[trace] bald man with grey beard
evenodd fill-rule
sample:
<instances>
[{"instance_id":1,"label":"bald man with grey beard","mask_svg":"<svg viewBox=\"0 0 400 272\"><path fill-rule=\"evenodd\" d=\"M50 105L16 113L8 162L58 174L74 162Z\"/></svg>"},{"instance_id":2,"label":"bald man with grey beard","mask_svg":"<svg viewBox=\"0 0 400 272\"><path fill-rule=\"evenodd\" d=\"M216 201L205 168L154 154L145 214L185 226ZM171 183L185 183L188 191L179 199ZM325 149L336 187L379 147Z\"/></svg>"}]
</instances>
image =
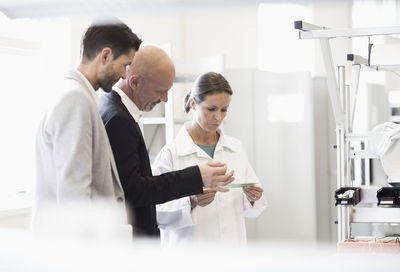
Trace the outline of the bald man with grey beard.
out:
<instances>
[{"instance_id":1,"label":"bald man with grey beard","mask_svg":"<svg viewBox=\"0 0 400 272\"><path fill-rule=\"evenodd\" d=\"M233 171L226 173L227 167L224 163L211 162L156 176L152 175L151 167L145 142L138 122L142 111L151 111L159 102L168 102L168 92L172 86L175 76L175 69L171 58L161 49L155 46L144 46L136 53L131 65L127 69L127 76L113 87L112 91L103 96L100 103L100 113L107 132L115 159L119 175L125 196L129 222L133 226L134 236L143 237L159 237L159 231L157 225L155 205L186 196L203 193L203 187L218 191L224 192L228 190L221 187L230 183L234 180Z\"/></svg>"}]
</instances>

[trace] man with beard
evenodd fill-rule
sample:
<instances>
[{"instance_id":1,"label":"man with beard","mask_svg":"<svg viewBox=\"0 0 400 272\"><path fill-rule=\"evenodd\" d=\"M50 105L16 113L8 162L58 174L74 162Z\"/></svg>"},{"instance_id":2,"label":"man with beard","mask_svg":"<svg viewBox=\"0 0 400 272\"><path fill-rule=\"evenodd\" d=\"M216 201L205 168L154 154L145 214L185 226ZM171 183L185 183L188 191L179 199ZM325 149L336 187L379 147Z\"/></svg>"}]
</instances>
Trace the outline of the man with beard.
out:
<instances>
[{"instance_id":1,"label":"man with beard","mask_svg":"<svg viewBox=\"0 0 400 272\"><path fill-rule=\"evenodd\" d=\"M227 166L217 162L205 163L198 166L192 166L178 171L170 172L157 176L152 175L149 157L141 131L138 125L140 111L151 111L155 105L168 100L168 91L171 87L175 78L175 70L173 62L163 50L155 46L149 46L140 47L127 71L127 76L114 87L114 91L105 94L102 98L100 106L100 113L106 128L126 198L129 222L133 227L135 236L159 238L159 232L157 224L155 205L186 196L203 193L203 187L210 188L215 191L228 191L220 187L233 181L233 171L226 174ZM186 204L190 206L190 201Z\"/></svg>"},{"instance_id":2,"label":"man with beard","mask_svg":"<svg viewBox=\"0 0 400 272\"><path fill-rule=\"evenodd\" d=\"M130 65L135 53L139 48L141 41L128 26L121 22L113 20L93 23L86 31L82 38L81 49L82 59L77 69L68 71L60 85L60 95L45 115L39 127L36 143L37 175L36 192L33 213L33 227L39 227L49 224L49 210L54 216L55 211L67 206L82 207L95 207L94 203L106 203L121 212L125 213L125 199L106 132L98 111L98 99L95 92L100 88L107 92L111 91L113 85L121 78L126 78L126 67Z\"/></svg>"}]
</instances>

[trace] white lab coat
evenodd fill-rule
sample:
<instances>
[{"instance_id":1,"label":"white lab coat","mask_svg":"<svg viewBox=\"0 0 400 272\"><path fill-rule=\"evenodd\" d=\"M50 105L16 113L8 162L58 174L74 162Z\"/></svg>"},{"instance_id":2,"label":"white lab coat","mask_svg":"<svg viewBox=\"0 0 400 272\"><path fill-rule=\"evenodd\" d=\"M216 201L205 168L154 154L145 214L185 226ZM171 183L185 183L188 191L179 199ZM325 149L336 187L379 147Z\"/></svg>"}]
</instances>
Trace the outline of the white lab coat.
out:
<instances>
[{"instance_id":1,"label":"white lab coat","mask_svg":"<svg viewBox=\"0 0 400 272\"><path fill-rule=\"evenodd\" d=\"M35 229L45 227L51 223L51 218L58 216L65 220L58 214L62 207L67 214L72 207L78 211L92 211L98 207L98 214L110 212L120 219L122 223L126 223L125 197L119 178L108 137L98 110L98 99L94 89L89 82L79 71L71 70L66 75L62 82L55 88L62 89L62 91L44 117L39 127L36 143L37 177L32 226ZM83 214L81 218L89 218ZM103 211L106 207L109 211Z\"/></svg>"},{"instance_id":2,"label":"white lab coat","mask_svg":"<svg viewBox=\"0 0 400 272\"><path fill-rule=\"evenodd\" d=\"M196 242L224 242L239 245L246 245L245 217L257 217L267 205L264 196L252 206L245 196L241 188L234 188L227 192L217 192L214 201L205 207L198 206L191 210L189 197L171 201L157 206L157 219L163 246L169 246L185 244ZM153 173L156 175L211 161L218 161L226 163L229 171L233 168L235 179L234 183L253 182L260 183L247 159L244 149L240 141L223 133L219 130L220 137L216 147L213 160L203 150L194 143L186 129L187 123L179 132L175 140L169 145L164 147L157 156L153 165Z\"/></svg>"}]
</instances>

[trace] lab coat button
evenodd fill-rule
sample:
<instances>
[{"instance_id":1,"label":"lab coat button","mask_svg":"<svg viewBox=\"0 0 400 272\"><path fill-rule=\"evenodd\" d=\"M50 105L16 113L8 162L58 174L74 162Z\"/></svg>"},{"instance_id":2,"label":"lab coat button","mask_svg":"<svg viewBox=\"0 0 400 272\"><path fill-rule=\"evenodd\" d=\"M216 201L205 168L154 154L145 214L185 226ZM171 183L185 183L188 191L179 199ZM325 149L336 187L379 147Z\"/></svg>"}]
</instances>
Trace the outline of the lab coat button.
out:
<instances>
[{"instance_id":1,"label":"lab coat button","mask_svg":"<svg viewBox=\"0 0 400 272\"><path fill-rule=\"evenodd\" d=\"M118 203L122 203L123 202L123 198L122 197L118 197L117 200Z\"/></svg>"}]
</instances>

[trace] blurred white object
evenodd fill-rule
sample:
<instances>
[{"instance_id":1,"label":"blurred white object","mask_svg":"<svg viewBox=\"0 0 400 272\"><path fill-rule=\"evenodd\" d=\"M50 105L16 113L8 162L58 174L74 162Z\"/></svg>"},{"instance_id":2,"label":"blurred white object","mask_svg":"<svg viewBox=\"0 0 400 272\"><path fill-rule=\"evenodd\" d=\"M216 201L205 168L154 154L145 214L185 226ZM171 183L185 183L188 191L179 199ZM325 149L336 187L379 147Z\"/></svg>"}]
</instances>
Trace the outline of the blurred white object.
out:
<instances>
[{"instance_id":1,"label":"blurred white object","mask_svg":"<svg viewBox=\"0 0 400 272\"><path fill-rule=\"evenodd\" d=\"M400 125L393 123L389 122L385 122L385 123L378 125L373 128L371 132L368 136L367 150L372 153L379 156L382 166L385 172L388 177L389 184L393 185L398 183L400 186L400 140Z\"/></svg>"},{"instance_id":2,"label":"blurred white object","mask_svg":"<svg viewBox=\"0 0 400 272\"><path fill-rule=\"evenodd\" d=\"M261 243L252 245L246 251L231 247L222 246L218 243L199 245L195 247L173 248L166 250L161 250L159 244L151 240L136 241L130 245L116 243L80 241L72 240L67 237L60 237L53 239L40 239L33 237L26 233L7 231L0 231L0 271L13 272L23 272L27 271L38 272L85 272L89 271L100 272L116 271L121 272L144 271L183 272L225 271L236 272L243 271L316 272L335 272L344 270L369 272L384 271L398 271L399 263L398 255L392 254L372 254L368 253L352 254L336 254L336 248L319 246L312 244L303 244L298 241L276 242ZM198 264L199 260L204 263Z\"/></svg>"},{"instance_id":3,"label":"blurred white object","mask_svg":"<svg viewBox=\"0 0 400 272\"><path fill-rule=\"evenodd\" d=\"M39 238L52 239L64 238L72 241L95 242L104 242L131 243L132 239L132 227L126 221L126 213L117 206L112 206L108 201L94 201L91 206L81 202L77 202L61 205L63 206L50 205L46 205L46 210L42 211L47 217L40 217L32 226L32 233Z\"/></svg>"},{"instance_id":4,"label":"blurred white object","mask_svg":"<svg viewBox=\"0 0 400 272\"><path fill-rule=\"evenodd\" d=\"M343 193L344 194L339 194L338 197L341 198L348 198L348 199L353 197L354 196L354 192L356 191L353 190L348 190Z\"/></svg>"}]
</instances>

